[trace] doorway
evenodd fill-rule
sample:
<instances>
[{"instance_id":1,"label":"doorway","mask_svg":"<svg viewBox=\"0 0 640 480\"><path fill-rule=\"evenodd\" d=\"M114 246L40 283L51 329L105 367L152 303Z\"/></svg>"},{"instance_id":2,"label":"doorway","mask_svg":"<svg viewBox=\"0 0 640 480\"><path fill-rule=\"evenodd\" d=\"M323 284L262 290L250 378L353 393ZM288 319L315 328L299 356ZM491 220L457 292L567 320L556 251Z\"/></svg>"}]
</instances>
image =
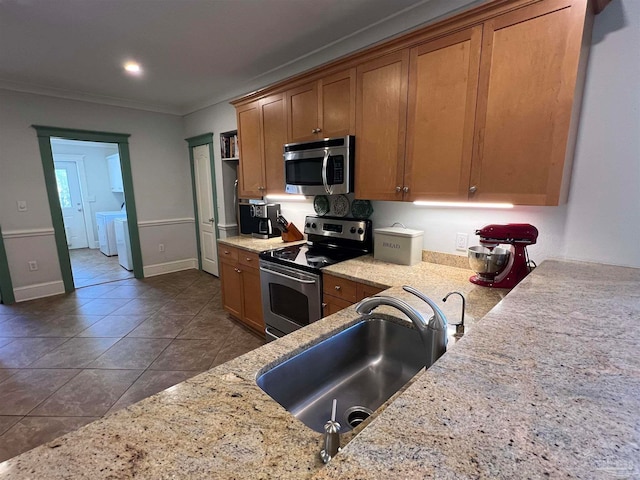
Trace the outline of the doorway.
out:
<instances>
[{"instance_id":1,"label":"doorway","mask_svg":"<svg viewBox=\"0 0 640 480\"><path fill-rule=\"evenodd\" d=\"M52 143L78 142L96 146L96 144L110 144L113 152L111 162L104 157L105 165L117 163L121 171L120 176L121 192L110 192L120 194L121 201L116 198L110 213L120 213L125 219L127 237L130 255L130 264L135 278L143 278L143 268L132 181L127 134L68 129L34 125L37 134L55 237L57 251L66 292L72 292L76 286L91 284L78 278L75 282L71 258L76 252L95 253L94 259L105 260L101 257L114 257L111 262L119 271L125 271L119 265L117 254L107 256L100 252L100 230L97 224L97 214L95 229L93 223L94 213L91 207L92 200L98 197L85 184L83 188L83 174L88 166L88 155L83 164L78 158L61 157L54 159ZM78 175L80 199L72 194L74 179ZM73 248L84 244L80 230L81 218L84 222L86 247ZM75 163L75 167L64 163L65 162ZM117 160L113 162L113 155Z\"/></svg>"},{"instance_id":2,"label":"doorway","mask_svg":"<svg viewBox=\"0 0 640 480\"><path fill-rule=\"evenodd\" d=\"M70 259L73 279L75 287L94 285L133 277L129 246L129 239L125 237L121 222L126 221L126 210L122 177L117 144L112 143L79 141L60 138L51 138L51 147L53 155L58 195L63 217L63 222Z\"/></svg>"},{"instance_id":3,"label":"doorway","mask_svg":"<svg viewBox=\"0 0 640 480\"><path fill-rule=\"evenodd\" d=\"M11 278L3 239L1 225L0 227L0 304L11 304L15 302L15 300Z\"/></svg>"},{"instance_id":4,"label":"doorway","mask_svg":"<svg viewBox=\"0 0 640 480\"><path fill-rule=\"evenodd\" d=\"M199 269L216 276L220 275L219 270L217 250L217 240L219 236L217 217L217 210L215 172L213 157L213 133L209 133L186 139L189 145L189 153L191 169L194 204Z\"/></svg>"}]
</instances>

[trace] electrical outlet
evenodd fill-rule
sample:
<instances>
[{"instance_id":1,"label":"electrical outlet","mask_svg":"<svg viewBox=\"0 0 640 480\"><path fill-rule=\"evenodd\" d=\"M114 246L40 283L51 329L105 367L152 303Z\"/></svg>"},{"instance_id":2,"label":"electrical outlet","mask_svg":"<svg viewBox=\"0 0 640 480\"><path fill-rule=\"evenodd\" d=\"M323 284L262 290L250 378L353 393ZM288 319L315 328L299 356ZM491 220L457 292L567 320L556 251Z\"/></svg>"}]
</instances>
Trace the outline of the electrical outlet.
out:
<instances>
[{"instance_id":1,"label":"electrical outlet","mask_svg":"<svg viewBox=\"0 0 640 480\"><path fill-rule=\"evenodd\" d=\"M160 243L158 249L159 247L159 252L164 252L165 250L165 248L164 244Z\"/></svg>"},{"instance_id":2,"label":"electrical outlet","mask_svg":"<svg viewBox=\"0 0 640 480\"><path fill-rule=\"evenodd\" d=\"M29 270L30 271L36 271L38 270L38 266L37 261L33 260L28 262Z\"/></svg>"},{"instance_id":3,"label":"electrical outlet","mask_svg":"<svg viewBox=\"0 0 640 480\"><path fill-rule=\"evenodd\" d=\"M456 241L455 246L456 250L462 251L466 251L467 250L468 238L468 234L464 233L457 233L456 236Z\"/></svg>"},{"instance_id":4,"label":"electrical outlet","mask_svg":"<svg viewBox=\"0 0 640 480\"><path fill-rule=\"evenodd\" d=\"M27 202L25 201L17 201L17 210L20 212L26 212L27 210Z\"/></svg>"}]
</instances>

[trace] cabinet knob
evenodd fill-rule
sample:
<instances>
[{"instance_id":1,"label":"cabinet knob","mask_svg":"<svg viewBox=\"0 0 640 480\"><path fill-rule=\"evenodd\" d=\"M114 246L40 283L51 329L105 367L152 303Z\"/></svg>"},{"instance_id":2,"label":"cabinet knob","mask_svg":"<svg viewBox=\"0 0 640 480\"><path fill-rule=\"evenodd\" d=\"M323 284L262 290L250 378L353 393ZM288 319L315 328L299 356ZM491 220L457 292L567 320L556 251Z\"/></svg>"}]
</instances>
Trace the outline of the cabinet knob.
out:
<instances>
[{"instance_id":1,"label":"cabinet knob","mask_svg":"<svg viewBox=\"0 0 640 480\"><path fill-rule=\"evenodd\" d=\"M229 255L230 253L230 251L226 250L225 249L223 253L226 255Z\"/></svg>"},{"instance_id":2,"label":"cabinet knob","mask_svg":"<svg viewBox=\"0 0 640 480\"><path fill-rule=\"evenodd\" d=\"M477 191L477 187L478 186L474 185L469 188L469 192L473 194L474 193Z\"/></svg>"},{"instance_id":3,"label":"cabinet knob","mask_svg":"<svg viewBox=\"0 0 640 480\"><path fill-rule=\"evenodd\" d=\"M321 308L325 308L327 307L327 303L323 302L322 302L321 306L323 307Z\"/></svg>"},{"instance_id":4,"label":"cabinet knob","mask_svg":"<svg viewBox=\"0 0 640 480\"><path fill-rule=\"evenodd\" d=\"M409 188L408 186L404 186L402 190L403 190L404 193L408 193L409 192Z\"/></svg>"},{"instance_id":5,"label":"cabinet knob","mask_svg":"<svg viewBox=\"0 0 640 480\"><path fill-rule=\"evenodd\" d=\"M241 270L239 269L235 269L238 274L242 273L241 272Z\"/></svg>"},{"instance_id":6,"label":"cabinet knob","mask_svg":"<svg viewBox=\"0 0 640 480\"><path fill-rule=\"evenodd\" d=\"M253 260L249 257L246 257L246 261L248 261L248 262Z\"/></svg>"},{"instance_id":7,"label":"cabinet knob","mask_svg":"<svg viewBox=\"0 0 640 480\"><path fill-rule=\"evenodd\" d=\"M402 187L398 186L396 186L395 189L396 193L400 193L402 189Z\"/></svg>"},{"instance_id":8,"label":"cabinet knob","mask_svg":"<svg viewBox=\"0 0 640 480\"><path fill-rule=\"evenodd\" d=\"M340 291L341 289L342 288L338 285L336 285L335 288L335 290Z\"/></svg>"}]
</instances>

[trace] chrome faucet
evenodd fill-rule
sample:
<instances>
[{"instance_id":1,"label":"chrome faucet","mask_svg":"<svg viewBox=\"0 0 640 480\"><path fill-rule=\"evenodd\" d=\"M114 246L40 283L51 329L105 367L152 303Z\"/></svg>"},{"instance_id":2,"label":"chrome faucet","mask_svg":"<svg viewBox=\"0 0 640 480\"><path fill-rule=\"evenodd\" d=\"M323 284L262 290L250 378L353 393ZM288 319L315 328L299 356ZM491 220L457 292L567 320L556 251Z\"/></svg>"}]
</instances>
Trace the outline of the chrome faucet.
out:
<instances>
[{"instance_id":1,"label":"chrome faucet","mask_svg":"<svg viewBox=\"0 0 640 480\"><path fill-rule=\"evenodd\" d=\"M461 320L459 324L455 324L456 330L454 337L456 337L456 340L460 338L464 335L464 329L465 331L464 325L465 309L466 301L464 295L461 293L456 291L452 291L445 296L442 301L446 302L450 295L456 294L460 296L462 300L462 309Z\"/></svg>"},{"instance_id":2,"label":"chrome faucet","mask_svg":"<svg viewBox=\"0 0 640 480\"><path fill-rule=\"evenodd\" d=\"M356 305L356 311L361 314L369 315L376 308L381 305L391 306L399 310L403 313L412 321L419 333L426 351L426 355L425 368L429 368L446 350L447 340L447 321L445 315L434 302L419 291L412 287L408 286L403 286L404 290L416 296L427 303L435 313L428 321L418 312L406 302L398 298L386 296L375 296L364 299Z\"/></svg>"}]
</instances>

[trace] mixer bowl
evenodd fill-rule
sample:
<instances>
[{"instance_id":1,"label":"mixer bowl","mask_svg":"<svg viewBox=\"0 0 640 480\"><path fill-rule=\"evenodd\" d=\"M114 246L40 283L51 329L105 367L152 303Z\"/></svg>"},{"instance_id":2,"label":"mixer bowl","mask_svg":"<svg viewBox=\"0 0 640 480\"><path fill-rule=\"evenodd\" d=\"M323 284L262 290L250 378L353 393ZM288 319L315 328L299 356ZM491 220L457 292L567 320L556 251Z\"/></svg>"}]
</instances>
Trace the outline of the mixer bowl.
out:
<instances>
[{"instance_id":1,"label":"mixer bowl","mask_svg":"<svg viewBox=\"0 0 640 480\"><path fill-rule=\"evenodd\" d=\"M510 254L510 250L500 247L494 247L493 250L483 246L473 246L468 249L468 255L470 267L479 275L483 277L491 277L496 275L502 271L506 266L509 260Z\"/></svg>"}]
</instances>

